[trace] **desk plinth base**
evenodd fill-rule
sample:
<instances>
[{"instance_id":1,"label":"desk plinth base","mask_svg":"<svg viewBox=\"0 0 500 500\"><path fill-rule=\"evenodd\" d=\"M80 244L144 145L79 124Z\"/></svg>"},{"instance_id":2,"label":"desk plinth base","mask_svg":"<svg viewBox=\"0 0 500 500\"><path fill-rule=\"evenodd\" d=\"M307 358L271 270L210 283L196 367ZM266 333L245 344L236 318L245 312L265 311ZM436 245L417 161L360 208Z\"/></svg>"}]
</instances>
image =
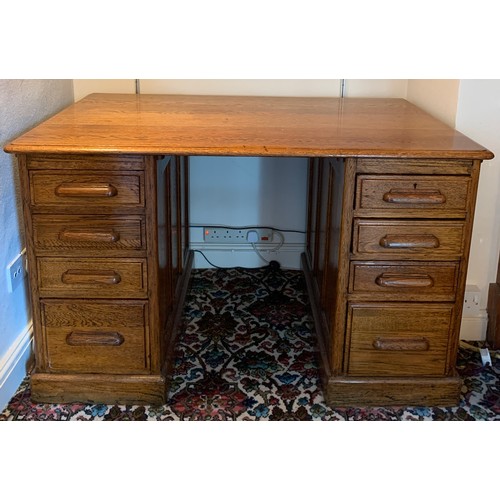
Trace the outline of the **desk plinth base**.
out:
<instances>
[{"instance_id":1,"label":"desk plinth base","mask_svg":"<svg viewBox=\"0 0 500 500\"><path fill-rule=\"evenodd\" d=\"M56 374L34 373L31 378L32 400L36 402L57 403L83 402L90 403L123 404L146 404L161 405L166 403L166 383L165 378L159 375L108 375Z\"/></svg>"},{"instance_id":2,"label":"desk plinth base","mask_svg":"<svg viewBox=\"0 0 500 500\"><path fill-rule=\"evenodd\" d=\"M462 384L460 377L453 376L442 378L374 378L330 377L324 384L323 390L325 399L328 405L332 407L397 406L458 406Z\"/></svg>"}]
</instances>

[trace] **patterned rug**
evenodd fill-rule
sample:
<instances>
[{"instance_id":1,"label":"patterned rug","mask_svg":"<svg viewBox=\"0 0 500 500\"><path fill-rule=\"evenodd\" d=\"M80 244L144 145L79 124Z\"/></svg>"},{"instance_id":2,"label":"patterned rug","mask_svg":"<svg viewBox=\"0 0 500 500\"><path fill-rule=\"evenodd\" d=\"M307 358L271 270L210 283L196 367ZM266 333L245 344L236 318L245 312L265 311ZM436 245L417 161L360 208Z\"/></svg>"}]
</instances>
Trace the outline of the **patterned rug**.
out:
<instances>
[{"instance_id":1,"label":"patterned rug","mask_svg":"<svg viewBox=\"0 0 500 500\"><path fill-rule=\"evenodd\" d=\"M500 360L494 359L493 366L483 367L478 353L469 349L460 349L457 368L464 380L460 404L456 407L331 408L326 405L320 389L313 325L303 275L300 271L283 270L272 263L261 269L218 269L194 270L184 312L183 325L177 348L175 366L168 404L161 406L86 404L35 404L30 399L29 376L22 384L2 414L0 420L134 420L268 420L273 421L294 420L500 420Z\"/></svg>"}]
</instances>

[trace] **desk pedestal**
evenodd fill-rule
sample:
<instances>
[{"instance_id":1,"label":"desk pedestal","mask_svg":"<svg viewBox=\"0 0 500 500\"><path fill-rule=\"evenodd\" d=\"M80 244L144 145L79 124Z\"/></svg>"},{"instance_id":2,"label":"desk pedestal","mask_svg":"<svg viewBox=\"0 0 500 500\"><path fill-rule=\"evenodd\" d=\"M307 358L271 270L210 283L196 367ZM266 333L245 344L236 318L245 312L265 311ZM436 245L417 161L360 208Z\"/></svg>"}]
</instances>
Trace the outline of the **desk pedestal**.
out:
<instances>
[{"instance_id":1,"label":"desk pedestal","mask_svg":"<svg viewBox=\"0 0 500 500\"><path fill-rule=\"evenodd\" d=\"M461 382L455 370L459 338L459 331L480 162L457 160L351 159L312 159L310 164L307 250L302 260L316 325L325 399L332 406L397 405L456 405L459 401Z\"/></svg>"},{"instance_id":2,"label":"desk pedestal","mask_svg":"<svg viewBox=\"0 0 500 500\"><path fill-rule=\"evenodd\" d=\"M185 157L126 155L19 155L21 174L33 310L36 368L32 376L32 396L35 401L50 402L90 401L94 402L144 404L162 404L166 402L169 375L171 371L178 324L184 303L193 257L188 241L188 165Z\"/></svg>"}]
</instances>

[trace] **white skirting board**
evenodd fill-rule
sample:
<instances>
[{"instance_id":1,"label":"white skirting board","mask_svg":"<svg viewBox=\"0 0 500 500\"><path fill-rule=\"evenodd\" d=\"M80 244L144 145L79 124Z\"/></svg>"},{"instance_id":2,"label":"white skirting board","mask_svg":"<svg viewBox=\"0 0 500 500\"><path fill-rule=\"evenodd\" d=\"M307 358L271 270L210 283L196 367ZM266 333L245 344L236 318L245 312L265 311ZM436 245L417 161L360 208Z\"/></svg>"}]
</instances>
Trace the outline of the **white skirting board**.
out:
<instances>
[{"instance_id":1,"label":"white skirting board","mask_svg":"<svg viewBox=\"0 0 500 500\"><path fill-rule=\"evenodd\" d=\"M462 317L460 333L460 339L464 340L477 341L482 341L486 340L486 334L488 322L488 316L486 311L481 311L480 315L474 316L464 316Z\"/></svg>"},{"instance_id":2,"label":"white skirting board","mask_svg":"<svg viewBox=\"0 0 500 500\"><path fill-rule=\"evenodd\" d=\"M32 347L33 335L33 327L31 321L15 340L10 348L0 360L0 411L3 411L27 374L33 361L33 351Z\"/></svg>"}]
</instances>

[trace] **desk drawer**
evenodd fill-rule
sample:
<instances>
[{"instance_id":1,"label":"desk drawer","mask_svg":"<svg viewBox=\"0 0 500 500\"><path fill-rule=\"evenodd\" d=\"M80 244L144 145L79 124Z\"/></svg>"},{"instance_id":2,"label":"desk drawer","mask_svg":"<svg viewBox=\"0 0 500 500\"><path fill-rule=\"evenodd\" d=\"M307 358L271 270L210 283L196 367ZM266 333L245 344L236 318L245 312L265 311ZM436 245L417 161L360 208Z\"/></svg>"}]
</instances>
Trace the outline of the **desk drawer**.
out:
<instances>
[{"instance_id":1,"label":"desk drawer","mask_svg":"<svg viewBox=\"0 0 500 500\"><path fill-rule=\"evenodd\" d=\"M30 183L31 203L35 208L46 207L81 207L81 211L89 213L100 207L144 207L144 172L136 172L124 174L109 173L95 174L84 174L60 172L30 171Z\"/></svg>"},{"instance_id":2,"label":"desk drawer","mask_svg":"<svg viewBox=\"0 0 500 500\"><path fill-rule=\"evenodd\" d=\"M353 251L355 255L364 254L371 255L373 259L379 256L387 258L388 255L399 258L447 258L452 259L461 257L463 251L464 229L464 222L458 221L409 221L403 220L393 221L356 219L354 223L353 244Z\"/></svg>"},{"instance_id":3,"label":"desk drawer","mask_svg":"<svg viewBox=\"0 0 500 500\"><path fill-rule=\"evenodd\" d=\"M367 294L371 300L394 300L398 301L411 300L425 301L430 300L451 301L455 300L459 263L449 263L415 262L402 263L382 262L378 263L370 262L351 262L349 293L354 294Z\"/></svg>"},{"instance_id":4,"label":"desk drawer","mask_svg":"<svg viewBox=\"0 0 500 500\"><path fill-rule=\"evenodd\" d=\"M133 252L144 252L146 248L145 229L145 223L144 218L139 216L119 217L77 216L61 216L33 215L33 238L36 252L40 254L59 252L82 253L87 256L91 252L97 252L99 256L106 255L118 255Z\"/></svg>"},{"instance_id":5,"label":"desk drawer","mask_svg":"<svg viewBox=\"0 0 500 500\"><path fill-rule=\"evenodd\" d=\"M147 272L146 260L142 259L135 260L95 259L77 259L39 258L37 262L38 268L39 290L42 297L129 298L147 298Z\"/></svg>"},{"instance_id":6,"label":"desk drawer","mask_svg":"<svg viewBox=\"0 0 500 500\"><path fill-rule=\"evenodd\" d=\"M147 373L149 369L148 341L149 329L147 302L131 301L95 302L47 300L41 300L42 328L46 343L49 372L85 373Z\"/></svg>"},{"instance_id":7,"label":"desk drawer","mask_svg":"<svg viewBox=\"0 0 500 500\"><path fill-rule=\"evenodd\" d=\"M405 304L350 304L348 322L350 333L350 346L347 371L349 376L445 376L448 343L452 324L453 304L423 304L407 303Z\"/></svg>"},{"instance_id":8,"label":"desk drawer","mask_svg":"<svg viewBox=\"0 0 500 500\"><path fill-rule=\"evenodd\" d=\"M418 217L419 213L430 212L436 217L445 217L447 212L451 212L456 216L459 212L464 218L469 190L470 178L465 176L379 176L361 175L357 177L356 194L356 209L380 210L380 209L398 213L409 212L413 217Z\"/></svg>"}]
</instances>

